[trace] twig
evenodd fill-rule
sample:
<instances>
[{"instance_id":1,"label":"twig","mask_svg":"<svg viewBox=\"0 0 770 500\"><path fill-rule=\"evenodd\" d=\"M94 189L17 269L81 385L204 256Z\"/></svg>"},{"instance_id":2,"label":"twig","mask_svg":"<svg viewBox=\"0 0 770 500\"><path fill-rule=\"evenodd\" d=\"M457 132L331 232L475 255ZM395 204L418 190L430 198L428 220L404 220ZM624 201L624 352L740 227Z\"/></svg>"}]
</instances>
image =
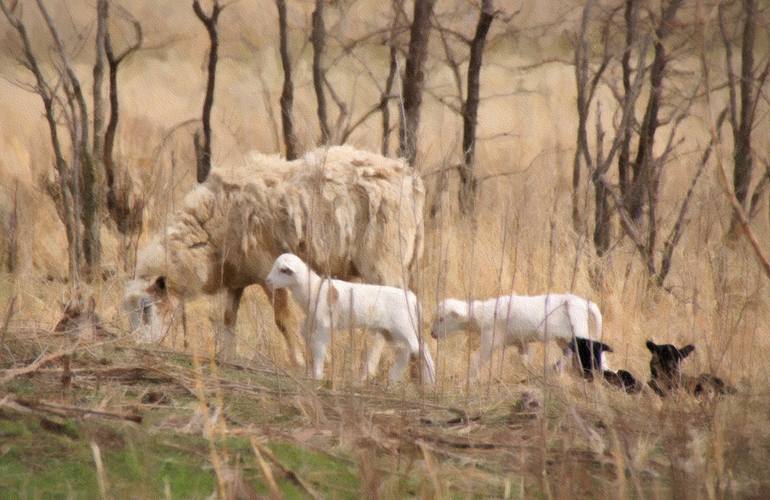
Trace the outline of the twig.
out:
<instances>
[{"instance_id":1,"label":"twig","mask_svg":"<svg viewBox=\"0 0 770 500\"><path fill-rule=\"evenodd\" d=\"M255 437L252 436L250 440L253 451L257 460L258 465L268 485L270 492L270 497L274 500L279 500L283 497L273 476L271 469L263 457Z\"/></svg>"},{"instance_id":2,"label":"twig","mask_svg":"<svg viewBox=\"0 0 770 500\"><path fill-rule=\"evenodd\" d=\"M321 496L304 480L293 471L281 463L269 449L260 445L256 439L252 439L251 444L256 453L260 453L267 457L286 477L297 485L306 492L309 496L315 500L320 500Z\"/></svg>"}]
</instances>

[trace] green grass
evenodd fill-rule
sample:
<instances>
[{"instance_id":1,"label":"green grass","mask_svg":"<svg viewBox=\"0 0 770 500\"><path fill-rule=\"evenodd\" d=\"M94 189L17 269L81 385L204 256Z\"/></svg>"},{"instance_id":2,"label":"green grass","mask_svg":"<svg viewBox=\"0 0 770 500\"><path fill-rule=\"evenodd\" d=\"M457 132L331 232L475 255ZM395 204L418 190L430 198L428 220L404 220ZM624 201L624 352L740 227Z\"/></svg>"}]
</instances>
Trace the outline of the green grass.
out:
<instances>
[{"instance_id":1,"label":"green grass","mask_svg":"<svg viewBox=\"0 0 770 500\"><path fill-rule=\"evenodd\" d=\"M43 429L40 417L0 414L0 499L33 498L95 498L100 496L94 460L90 444L92 440L99 444L104 462L110 495L115 498L163 498L168 491L172 498L189 499L206 498L216 490L216 480L208 458L208 443L200 437L168 432L148 432L136 426L71 420L57 421L65 431L61 432ZM280 461L307 481L319 492L331 498L357 498L358 484L354 466L326 455L309 451L288 443L278 442L268 444ZM218 443L220 453L227 456L229 465L240 468L246 487L263 494L267 492L248 441L242 438L229 438ZM279 486L287 498L304 498L304 493L287 478L276 476Z\"/></svg>"}]
</instances>

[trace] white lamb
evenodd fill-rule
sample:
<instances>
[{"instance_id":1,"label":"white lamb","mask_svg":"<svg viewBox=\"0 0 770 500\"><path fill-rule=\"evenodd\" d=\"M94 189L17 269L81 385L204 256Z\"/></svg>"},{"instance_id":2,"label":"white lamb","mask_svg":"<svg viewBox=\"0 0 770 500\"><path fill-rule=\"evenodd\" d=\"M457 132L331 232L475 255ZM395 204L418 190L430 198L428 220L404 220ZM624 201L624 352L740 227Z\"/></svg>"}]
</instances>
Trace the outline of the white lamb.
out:
<instances>
[{"instance_id":1,"label":"white lamb","mask_svg":"<svg viewBox=\"0 0 770 500\"><path fill-rule=\"evenodd\" d=\"M396 348L396 360L389 372L389 379L394 382L401 378L410 360L415 361L421 358L422 381L429 384L435 383L435 367L427 346L421 345L418 335L419 307L415 293L396 287L345 282L341 280L322 278L294 254L286 253L277 258L266 280L268 286L274 289L288 288L295 299L308 316L302 327L303 336L309 345L313 360L313 375L317 380L323 377L324 360L333 329L362 328L374 333L381 333ZM375 375L377 363L367 363L366 374L371 377Z\"/></svg>"},{"instance_id":2,"label":"white lamb","mask_svg":"<svg viewBox=\"0 0 770 500\"><path fill-rule=\"evenodd\" d=\"M567 357L574 354L569 343L575 338L600 339L602 327L602 315L597 305L589 300L570 294L550 294L535 296L506 296L484 300L465 301L456 299L447 299L439 303L432 325L431 335L438 340L456 331L467 330L481 334L481 347L472 354L470 370L473 377L478 377L481 365L489 362L493 349L508 345L516 345L526 362L528 343L536 341L556 340L564 350L565 357L557 363L557 369L562 370ZM595 328L595 338L589 335L589 315L593 317ZM607 370L606 361L602 357L602 368Z\"/></svg>"}]
</instances>

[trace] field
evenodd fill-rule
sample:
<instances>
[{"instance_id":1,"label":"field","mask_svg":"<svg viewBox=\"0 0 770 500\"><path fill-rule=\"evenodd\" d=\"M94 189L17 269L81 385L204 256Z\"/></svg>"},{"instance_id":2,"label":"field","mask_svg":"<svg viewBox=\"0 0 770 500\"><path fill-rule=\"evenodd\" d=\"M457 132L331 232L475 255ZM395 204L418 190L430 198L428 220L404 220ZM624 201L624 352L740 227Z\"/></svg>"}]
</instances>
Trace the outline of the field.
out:
<instances>
[{"instance_id":1,"label":"field","mask_svg":"<svg viewBox=\"0 0 770 500\"><path fill-rule=\"evenodd\" d=\"M353 384L367 339L352 332L337 332L323 383L312 381L289 361L268 300L256 287L247 289L238 322L238 360L231 363L215 362L211 316L222 313L220 297L202 297L187 303L184 315L159 345L136 344L120 305L124 283L133 276L132 246L106 221L102 229L103 277L87 285L106 335L93 342L53 331L69 293L65 229L40 179L52 176L50 141L39 97L19 86L31 77L13 58L20 48L4 18L0 19L0 214L5 222L16 209L19 266L0 280L0 498L183 498L284 496L288 498L770 498L770 287L750 248L739 238L727 237L731 212L713 164L708 164L694 194L685 230L664 288L651 284L632 243L614 226L612 251L598 258L588 231L574 229L571 217L571 181L577 114L571 39L580 9L547 2L541 7L526 6L512 21L516 33L491 39L485 55L477 147L478 205L473 216L460 216L457 205L457 180L450 174L447 189L439 194L441 176L459 158L462 121L437 99L453 91L452 73L439 60L441 41L432 39L416 169L423 177L435 215L426 215L425 251L413 284L425 310L424 333L439 299L570 291L597 302L604 315L604 341L613 346L610 362L646 381L650 373L645 340L697 347L684 364L686 374L715 373L737 388L736 395L701 399L682 393L663 399L648 391L633 396L570 374L560 376L546 369L560 354L556 345L534 346L526 366L514 348L496 354L478 382L468 379L468 360L479 341L460 335L438 342L424 335L438 365L437 385L387 384L386 368L376 380ZM121 165L130 171L145 202L145 224L138 246L164 225L196 180L192 137L205 89L206 34L187 4L138 0L119 2L143 24L145 44L121 69L121 114L116 151ZM249 151L281 152L279 101L282 81L273 1L240 0L222 13L221 51L214 109L214 164L237 158ZM296 90L294 111L301 148L309 150L318 136L307 33L313 2L299 2L288 11ZM704 103L681 126L681 147L666 167L659 208L665 228L671 224L709 136ZM329 76L356 116L379 98L378 89L360 69L387 75L387 46L371 42L341 58ZM92 47L79 44L79 34L93 31L93 4L79 1L50 5L80 75L90 85ZM390 14L388 3L349 2L344 19L332 8L326 23L350 40L361 36ZM353 133L347 143L378 151L380 122L374 117ZM31 2L25 2L35 47L44 53L49 43ZM770 247L770 211L765 206L751 224L765 251ZM766 152L770 143L765 101L754 134L755 150ZM454 27L472 33L475 15L457 16ZM114 26L118 43L131 36L127 27ZM612 92L601 84L597 93L609 107ZM10 233L3 224L0 242L5 250ZM592 196L585 187L586 210L591 213ZM698 65L695 56L680 66Z\"/></svg>"}]
</instances>

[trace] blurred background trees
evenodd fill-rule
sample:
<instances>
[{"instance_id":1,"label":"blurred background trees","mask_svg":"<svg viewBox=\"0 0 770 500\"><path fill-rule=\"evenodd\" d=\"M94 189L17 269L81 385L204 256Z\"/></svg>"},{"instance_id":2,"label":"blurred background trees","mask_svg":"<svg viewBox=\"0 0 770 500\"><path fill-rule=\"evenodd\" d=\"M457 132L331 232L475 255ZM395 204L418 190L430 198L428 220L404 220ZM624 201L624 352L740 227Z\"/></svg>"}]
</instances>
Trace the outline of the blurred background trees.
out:
<instances>
[{"instance_id":1,"label":"blurred background trees","mask_svg":"<svg viewBox=\"0 0 770 500\"><path fill-rule=\"evenodd\" d=\"M768 6L755 0L643 2L639 0L596 1L531 5L480 0L393 0L389 2L256 0L225 5L217 0L195 0L185 8L114 0L99 0L73 16L70 8L42 0L2 1L6 55L16 60L16 69L6 72L6 80L38 97L47 126L52 166L40 177L66 230L69 276L74 280L100 278L104 267L103 238L116 239L127 270L148 209L147 176L179 177L190 154L172 144L178 130L193 131L196 182L204 182L217 159L234 155L234 147L280 150L290 159L317 145L348 143L407 158L429 180L431 219L441 211L473 220L491 215L478 209L514 195L506 186L540 174L530 169L534 163L551 180L556 199L569 198L572 234L591 242L597 259L606 259L616 248L631 247L651 282L664 287L684 235L697 211L718 209L732 222L722 232L732 242L745 232L725 195L704 206L703 193L717 185L709 173L720 154L732 173L730 187L752 231L765 239L770 171L768 164ZM159 68L178 63L177 47L194 35L201 71L177 76L202 91L201 118L186 117L161 128L143 147L153 174L116 150L121 141L128 147L133 135L120 122L122 67L139 52L147 52L131 68L132 85L141 80L148 101L170 81L154 78ZM542 99L556 117L552 144L525 144L519 136L530 127L543 129ZM164 111L132 99L127 114L153 120ZM568 67L572 82L543 80L541 70ZM248 95L263 111L249 114L232 104ZM249 122L259 136L249 141L235 122ZM710 137L705 108L710 101L717 137ZM18 215L4 223L6 235L17 235ZM188 30L176 30L168 17L189 19ZM234 79L232 73L239 64L251 69ZM250 22L272 27L273 32L248 27ZM532 192L529 203L539 204L539 196Z\"/></svg>"}]
</instances>

